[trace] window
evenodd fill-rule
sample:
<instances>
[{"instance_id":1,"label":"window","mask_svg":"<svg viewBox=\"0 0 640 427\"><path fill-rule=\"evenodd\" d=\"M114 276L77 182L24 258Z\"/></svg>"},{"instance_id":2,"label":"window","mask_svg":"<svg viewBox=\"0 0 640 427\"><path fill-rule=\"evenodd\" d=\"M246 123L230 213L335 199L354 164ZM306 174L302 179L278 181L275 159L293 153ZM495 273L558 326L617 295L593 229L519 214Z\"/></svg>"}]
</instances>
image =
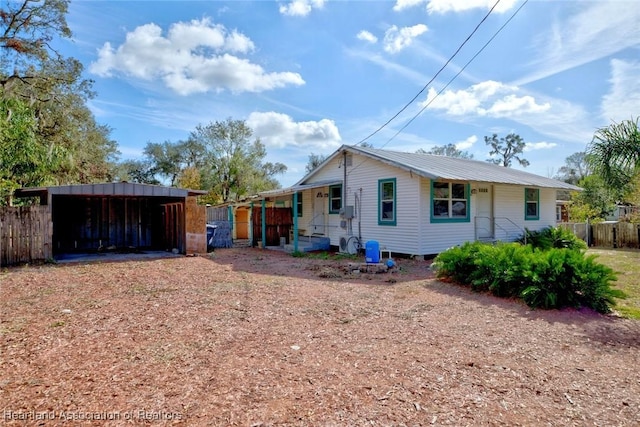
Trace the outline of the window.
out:
<instances>
[{"instance_id":1,"label":"window","mask_svg":"<svg viewBox=\"0 0 640 427\"><path fill-rule=\"evenodd\" d=\"M389 179L379 180L378 185L378 225L396 225L396 179Z\"/></svg>"},{"instance_id":2,"label":"window","mask_svg":"<svg viewBox=\"0 0 640 427\"><path fill-rule=\"evenodd\" d=\"M437 182L431 181L431 198L432 202L431 217L431 222L470 222L469 195L469 184L446 182Z\"/></svg>"},{"instance_id":3,"label":"window","mask_svg":"<svg viewBox=\"0 0 640 427\"><path fill-rule=\"evenodd\" d=\"M338 214L342 206L342 186L340 183L339 185L329 186L329 214Z\"/></svg>"},{"instance_id":4,"label":"window","mask_svg":"<svg viewBox=\"0 0 640 427\"><path fill-rule=\"evenodd\" d=\"M529 188L525 188L525 220L539 220L539 189Z\"/></svg>"},{"instance_id":5,"label":"window","mask_svg":"<svg viewBox=\"0 0 640 427\"><path fill-rule=\"evenodd\" d=\"M298 217L302 217L303 215L303 193L299 192L298 194L297 192L297 215Z\"/></svg>"}]
</instances>

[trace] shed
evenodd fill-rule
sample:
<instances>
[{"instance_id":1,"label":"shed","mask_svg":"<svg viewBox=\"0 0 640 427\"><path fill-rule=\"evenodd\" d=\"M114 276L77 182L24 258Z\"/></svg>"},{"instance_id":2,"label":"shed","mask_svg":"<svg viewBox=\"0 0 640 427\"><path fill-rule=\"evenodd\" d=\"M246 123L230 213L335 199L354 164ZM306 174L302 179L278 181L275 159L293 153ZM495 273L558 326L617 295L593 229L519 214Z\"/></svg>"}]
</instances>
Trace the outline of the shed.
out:
<instances>
[{"instance_id":1,"label":"shed","mask_svg":"<svg viewBox=\"0 0 640 427\"><path fill-rule=\"evenodd\" d=\"M109 183L70 185L18 189L14 197L38 197L41 205L49 205L52 222L52 235L50 239L53 255L76 252L90 252L108 248L117 249L172 250L185 254L206 252L206 207L197 203L197 196L206 194L205 191L136 183L121 182Z\"/></svg>"}]
</instances>

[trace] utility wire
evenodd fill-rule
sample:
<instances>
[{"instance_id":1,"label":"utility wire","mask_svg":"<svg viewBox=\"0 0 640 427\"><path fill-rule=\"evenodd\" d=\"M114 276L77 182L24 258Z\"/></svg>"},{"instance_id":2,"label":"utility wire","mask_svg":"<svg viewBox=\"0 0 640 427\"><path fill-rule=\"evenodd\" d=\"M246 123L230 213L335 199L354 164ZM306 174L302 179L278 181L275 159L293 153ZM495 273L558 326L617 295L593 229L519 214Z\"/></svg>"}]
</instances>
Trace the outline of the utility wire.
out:
<instances>
[{"instance_id":1,"label":"utility wire","mask_svg":"<svg viewBox=\"0 0 640 427\"><path fill-rule=\"evenodd\" d=\"M488 12L469 35L457 49L454 53L437 72L423 87L420 91L393 116L373 132L355 144L356 146L365 142L370 138L375 135L387 126L411 105L428 87L448 65L452 61L471 38L475 34L479 28L488 18L500 2L502 0L497 0Z\"/></svg>"},{"instance_id":2,"label":"utility wire","mask_svg":"<svg viewBox=\"0 0 640 427\"><path fill-rule=\"evenodd\" d=\"M407 128L415 119L421 115L424 111L438 96L442 94L447 87L474 61L476 57L480 55L484 50L513 19L528 2L530 0L525 0L521 5L499 29L488 40L471 58L447 83L444 87L437 92L435 96L424 105L417 114L416 114L404 125L387 141L379 148L383 148ZM351 168L350 173L366 162L366 159ZM365 141L366 137L364 140L354 145L357 145ZM381 127L378 131L382 129Z\"/></svg>"},{"instance_id":3,"label":"utility wire","mask_svg":"<svg viewBox=\"0 0 640 427\"><path fill-rule=\"evenodd\" d=\"M431 105L436 98L444 92L444 91L475 59L497 36L510 22L529 1L525 0L522 4L511 16L481 48L477 53L473 55L469 61L451 78L443 88L438 91L434 97L430 100L404 125L387 141L379 148L382 148L398 136L406 128Z\"/></svg>"}]
</instances>

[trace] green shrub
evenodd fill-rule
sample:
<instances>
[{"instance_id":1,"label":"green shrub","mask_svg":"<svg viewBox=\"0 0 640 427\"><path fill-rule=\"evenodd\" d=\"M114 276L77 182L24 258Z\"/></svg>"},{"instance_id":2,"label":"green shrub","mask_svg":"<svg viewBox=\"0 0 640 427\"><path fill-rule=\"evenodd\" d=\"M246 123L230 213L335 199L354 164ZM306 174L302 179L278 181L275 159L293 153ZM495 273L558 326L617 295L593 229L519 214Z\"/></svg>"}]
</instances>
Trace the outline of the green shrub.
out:
<instances>
[{"instance_id":1,"label":"green shrub","mask_svg":"<svg viewBox=\"0 0 640 427\"><path fill-rule=\"evenodd\" d=\"M571 231L561 227L547 227L540 230L536 230L532 231L526 228L524 234L518 241L523 244L527 244L539 249L547 250L553 248L561 248L581 250L587 249L586 243L580 239Z\"/></svg>"},{"instance_id":2,"label":"green shrub","mask_svg":"<svg viewBox=\"0 0 640 427\"><path fill-rule=\"evenodd\" d=\"M450 279L478 291L487 291L497 296L506 297L520 297L529 307L550 309L566 307L588 307L602 313L610 312L616 298L624 297L623 292L612 289L611 284L617 279L612 269L596 262L593 255L589 256L575 248L552 248L545 250L535 248L531 245L524 246L517 243L500 243L493 245L473 241L448 250L438 255L434 261L438 277Z\"/></svg>"}]
</instances>

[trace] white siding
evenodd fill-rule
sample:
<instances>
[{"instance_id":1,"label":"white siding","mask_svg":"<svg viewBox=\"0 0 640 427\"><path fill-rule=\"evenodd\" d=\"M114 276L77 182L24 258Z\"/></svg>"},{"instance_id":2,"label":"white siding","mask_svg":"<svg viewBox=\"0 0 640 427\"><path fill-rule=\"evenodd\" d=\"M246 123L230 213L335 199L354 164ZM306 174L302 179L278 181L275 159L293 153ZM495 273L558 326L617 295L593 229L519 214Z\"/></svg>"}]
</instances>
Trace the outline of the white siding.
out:
<instances>
[{"instance_id":1,"label":"white siding","mask_svg":"<svg viewBox=\"0 0 640 427\"><path fill-rule=\"evenodd\" d=\"M532 230L538 230L550 226L555 226L555 205L556 191L553 189L540 189L539 210L539 220L525 220L525 191L523 186L503 185L501 186L495 186L495 210L496 224L500 224L502 227L496 227L496 238L500 240L514 240L521 236L525 228Z\"/></svg>"},{"instance_id":2,"label":"white siding","mask_svg":"<svg viewBox=\"0 0 640 427\"><path fill-rule=\"evenodd\" d=\"M372 240L378 241L380 246L394 252L409 254L419 254L420 217L418 201L420 178L407 172L374 160L354 157L354 166L348 175L347 182L347 204L354 204L357 197L361 202L356 207L359 216L353 220L352 225L354 234L358 235L360 229L362 243ZM396 201L395 205L396 225L378 225L378 218L379 200L378 187L380 179L396 179Z\"/></svg>"},{"instance_id":3,"label":"white siding","mask_svg":"<svg viewBox=\"0 0 640 427\"><path fill-rule=\"evenodd\" d=\"M471 195L469 210L471 219L467 222L431 223L430 219L431 201L429 180L375 160L354 154L352 158L352 165L347 167L346 196L342 206L355 206L355 215L348 230L340 228L341 217L336 214L325 214L326 235L330 237L332 245L338 246L340 237L347 234L360 235L363 246L367 241L376 240L383 247L397 253L421 255L436 254L456 245L475 240L475 195ZM495 219L495 238L499 240L514 240L520 237L525 227L534 230L555 225L555 201L556 191L552 189L540 189L540 219L535 221L525 221L524 186L496 184L492 186L493 196L493 212ZM396 179L396 225L378 225L378 187L379 179ZM320 170L309 183L316 181L345 179L342 156L338 156ZM312 219L317 191L327 194L330 189L326 188L304 191L304 217L299 219L298 228L306 229L306 223ZM481 184L471 183L471 188L487 187L486 183ZM328 213L328 199L321 199L326 206L324 211Z\"/></svg>"}]
</instances>

